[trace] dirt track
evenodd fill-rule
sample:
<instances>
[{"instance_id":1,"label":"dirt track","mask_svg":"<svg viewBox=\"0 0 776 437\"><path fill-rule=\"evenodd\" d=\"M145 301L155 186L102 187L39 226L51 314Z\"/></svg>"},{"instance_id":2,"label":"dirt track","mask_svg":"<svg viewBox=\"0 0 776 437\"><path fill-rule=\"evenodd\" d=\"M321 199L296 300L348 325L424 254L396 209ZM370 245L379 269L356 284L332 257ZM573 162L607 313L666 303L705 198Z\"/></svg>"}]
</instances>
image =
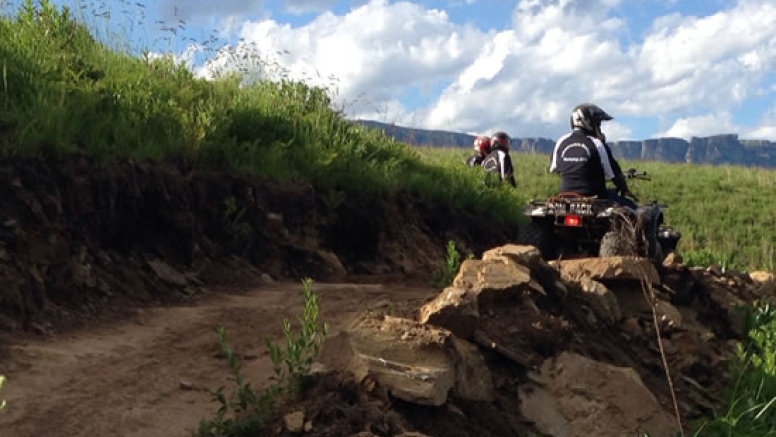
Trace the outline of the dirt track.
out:
<instances>
[{"instance_id":1,"label":"dirt track","mask_svg":"<svg viewBox=\"0 0 776 437\"><path fill-rule=\"evenodd\" d=\"M226 362L216 356L217 344L214 328L225 325L229 341L237 353L245 355L244 374L259 388L272 373L270 360L263 350L262 334L280 336L283 317L293 320L300 311L299 282L275 284L245 292L220 295L193 307L175 307L140 310L136 316L127 321L41 340L16 341L0 358L0 367L10 379L0 393L9 403L7 410L0 414L0 427L5 435L20 437L111 436L166 437L189 436L202 418L211 417L219 407L208 394L195 388L228 385ZM365 284L321 284L313 285L321 303L321 319L329 323L333 335L360 310L390 302L398 312L435 294L432 288ZM195 390L181 389L181 381L193 383Z\"/></svg>"}]
</instances>

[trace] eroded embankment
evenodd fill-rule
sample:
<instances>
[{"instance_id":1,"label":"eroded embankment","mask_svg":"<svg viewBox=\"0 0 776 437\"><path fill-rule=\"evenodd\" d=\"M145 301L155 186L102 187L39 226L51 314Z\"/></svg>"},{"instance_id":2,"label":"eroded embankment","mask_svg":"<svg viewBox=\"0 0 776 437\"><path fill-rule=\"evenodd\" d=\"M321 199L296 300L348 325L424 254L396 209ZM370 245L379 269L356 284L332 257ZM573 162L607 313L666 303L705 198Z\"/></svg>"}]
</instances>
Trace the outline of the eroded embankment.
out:
<instances>
[{"instance_id":1,"label":"eroded embankment","mask_svg":"<svg viewBox=\"0 0 776 437\"><path fill-rule=\"evenodd\" d=\"M263 273L272 277L328 279L350 275L372 274L426 277L443 262L445 242L454 238L462 251L478 253L488 247L508 240L515 230L485 220L469 212L453 210L402 193L383 198L359 195L348 189L320 191L305 183L280 183L220 173L195 171L182 162L148 163L126 161L104 166L86 158L69 156L62 158L4 160L0 165L0 330L12 332L21 328L42 331L79 324L86 320L116 317L138 306L189 300L207 292L208 287L259 281Z\"/></svg>"}]
</instances>

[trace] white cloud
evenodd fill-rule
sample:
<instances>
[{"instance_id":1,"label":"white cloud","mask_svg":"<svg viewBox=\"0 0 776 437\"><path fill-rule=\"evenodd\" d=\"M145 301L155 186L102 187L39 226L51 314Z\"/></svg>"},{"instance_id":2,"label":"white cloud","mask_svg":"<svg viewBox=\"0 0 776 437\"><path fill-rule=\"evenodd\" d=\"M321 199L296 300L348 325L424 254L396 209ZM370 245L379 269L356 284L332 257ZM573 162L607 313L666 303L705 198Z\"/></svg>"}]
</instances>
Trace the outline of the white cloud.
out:
<instances>
[{"instance_id":1,"label":"white cloud","mask_svg":"<svg viewBox=\"0 0 776 437\"><path fill-rule=\"evenodd\" d=\"M244 42L240 49L244 51L251 47L252 53L264 61L274 62L282 66L287 77L304 80L315 85L331 86L335 78L338 93L347 99L353 100L362 95L377 103L394 100L408 86L423 86L449 80L467 66L486 40L486 34L470 26L453 25L444 11L424 8L415 4L404 2L390 4L384 0L374 0L365 5L354 9L340 17L327 11L303 27L295 27L270 20L244 23L240 32ZM225 68L235 63L225 54L213 63ZM281 50L287 53L276 55Z\"/></svg>"},{"instance_id":2,"label":"white cloud","mask_svg":"<svg viewBox=\"0 0 776 437\"><path fill-rule=\"evenodd\" d=\"M666 131L657 135L659 137L671 137L689 139L694 136L698 137L704 136L733 133L737 133L739 129L732 121L732 115L728 112L717 113L679 119Z\"/></svg>"},{"instance_id":3,"label":"white cloud","mask_svg":"<svg viewBox=\"0 0 776 437\"><path fill-rule=\"evenodd\" d=\"M776 69L776 5L767 0L740 0L707 17L689 17L674 13L655 20L642 39L624 47L620 41L632 40L627 21L612 15L620 0L520 0L512 12L512 29L481 29L452 22L445 11L403 1L373 0L340 16L326 11L307 24L296 27L267 18L242 23L238 32L245 42L211 60L211 68L259 70L263 76L280 75L334 88L352 118L404 111L382 119L409 119L426 128L466 131L506 130L514 135L555 137L568 129L568 113L575 104L585 101L597 103L617 118L622 116L657 117L673 136L706 135L736 129L729 111L742 107L749 98L776 90L768 75ZM416 99L402 100L409 90L444 86L440 96L427 106L414 108ZM616 121L607 125L611 140L633 137L633 128ZM329 1L299 0L294 7L322 7ZM767 123L747 131L760 136L774 131Z\"/></svg>"}]
</instances>

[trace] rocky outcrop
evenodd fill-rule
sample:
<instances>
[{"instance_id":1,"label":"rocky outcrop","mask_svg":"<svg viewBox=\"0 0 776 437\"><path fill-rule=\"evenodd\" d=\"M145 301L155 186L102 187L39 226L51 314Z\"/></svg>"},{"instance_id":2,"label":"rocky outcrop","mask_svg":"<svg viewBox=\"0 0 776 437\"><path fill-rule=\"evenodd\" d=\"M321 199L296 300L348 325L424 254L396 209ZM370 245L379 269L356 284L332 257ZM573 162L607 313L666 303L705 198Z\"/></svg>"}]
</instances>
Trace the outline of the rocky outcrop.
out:
<instances>
[{"instance_id":1,"label":"rocky outcrop","mask_svg":"<svg viewBox=\"0 0 776 437\"><path fill-rule=\"evenodd\" d=\"M352 325L346 341L352 358L342 361L342 337L333 338L331 348L341 363L374 392L379 387L393 397L408 402L407 418L420 406L435 406L452 413L444 420L465 420L455 427L461 436L524 435L514 422L533 424L530 432L556 437L584 435L614 436L629 435L676 435L680 426L721 408L730 358L735 354L735 342L745 337L738 323L738 306L759 299L776 300L773 274L766 272L739 273L686 267L677 260L657 268L646 259L617 257L581 259L546 263L533 246L506 245L485 251L480 259L465 260L452 284L421 307L415 320L366 313ZM414 426L428 435L449 435L450 428L435 428L427 415ZM666 380L666 363L671 373L676 405ZM509 418L517 411L521 420Z\"/></svg>"}]
</instances>

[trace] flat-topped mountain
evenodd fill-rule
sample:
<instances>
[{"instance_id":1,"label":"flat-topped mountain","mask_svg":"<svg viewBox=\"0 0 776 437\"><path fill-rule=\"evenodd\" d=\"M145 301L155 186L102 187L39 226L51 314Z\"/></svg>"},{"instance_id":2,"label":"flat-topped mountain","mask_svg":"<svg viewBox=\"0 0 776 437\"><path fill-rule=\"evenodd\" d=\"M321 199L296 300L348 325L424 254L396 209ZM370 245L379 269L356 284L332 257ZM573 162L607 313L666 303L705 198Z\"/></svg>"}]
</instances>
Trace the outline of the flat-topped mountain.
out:
<instances>
[{"instance_id":1,"label":"flat-topped mountain","mask_svg":"<svg viewBox=\"0 0 776 437\"><path fill-rule=\"evenodd\" d=\"M631 160L646 160L676 163L721 164L767 167L776 167L776 142L765 140L740 140L737 134L723 134L705 137L694 137L689 141L679 138L660 138L637 141L615 141L609 143L615 155L619 158ZM419 129L366 120L356 121L366 126L383 130L389 136L398 141L413 145L421 145L441 147L455 147L470 148L475 137L469 134L449 131ZM528 153L550 154L556 141L548 138L514 138L513 150Z\"/></svg>"}]
</instances>

